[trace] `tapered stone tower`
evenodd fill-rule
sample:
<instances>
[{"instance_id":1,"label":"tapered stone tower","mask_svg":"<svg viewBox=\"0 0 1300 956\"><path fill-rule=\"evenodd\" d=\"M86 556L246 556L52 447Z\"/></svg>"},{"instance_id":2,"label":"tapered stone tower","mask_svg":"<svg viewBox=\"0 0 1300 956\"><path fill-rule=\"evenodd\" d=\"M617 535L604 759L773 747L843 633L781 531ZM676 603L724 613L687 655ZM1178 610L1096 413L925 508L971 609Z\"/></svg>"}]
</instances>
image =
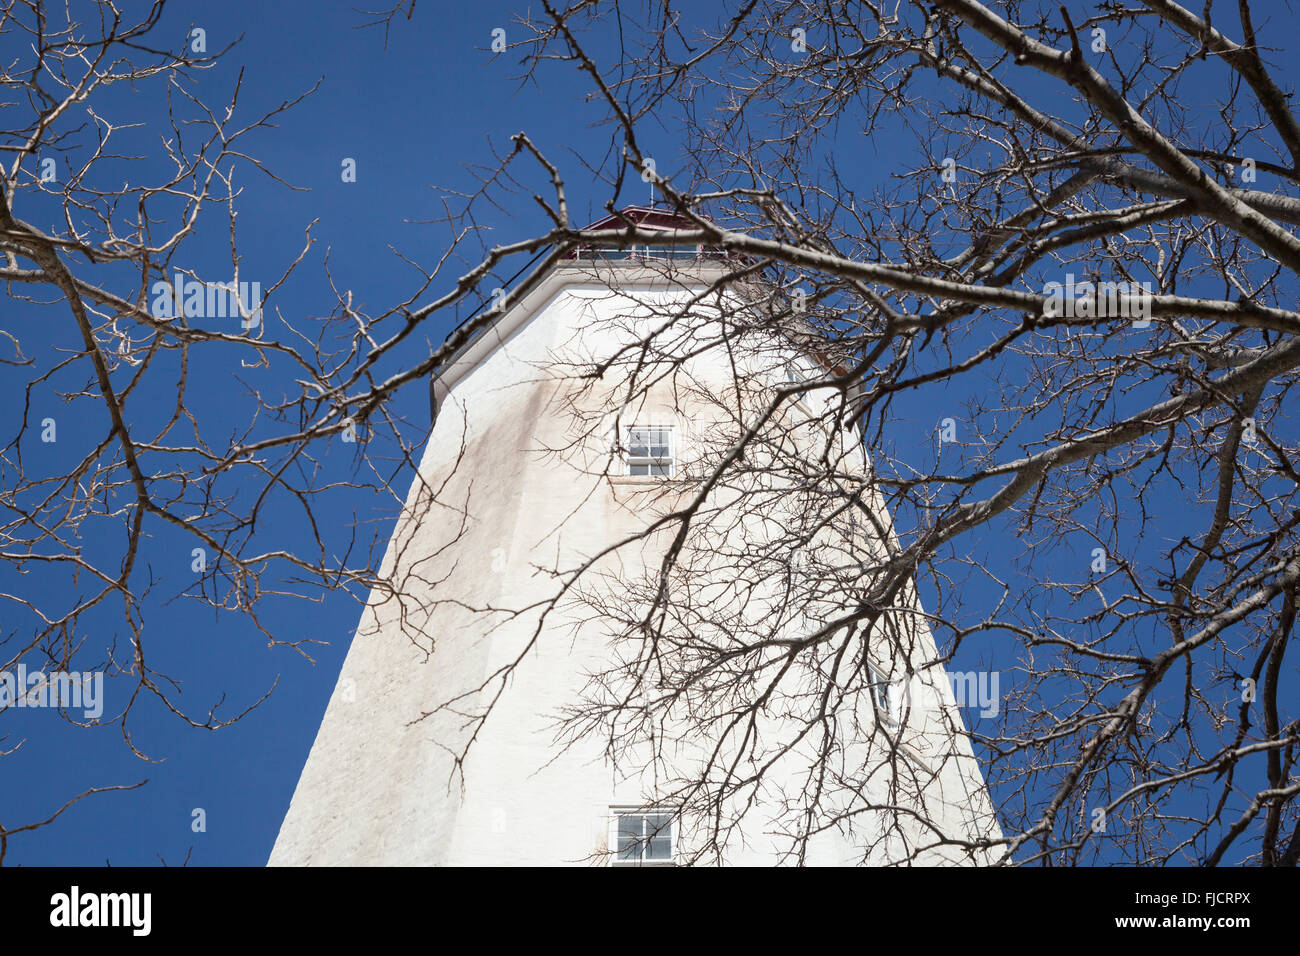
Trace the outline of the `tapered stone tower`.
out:
<instances>
[{"instance_id":1,"label":"tapered stone tower","mask_svg":"<svg viewBox=\"0 0 1300 956\"><path fill-rule=\"evenodd\" d=\"M887 642L879 620L862 631L857 664L820 661L785 675L786 702L765 699L749 715L753 739L728 728L726 707L746 707L741 679L738 700L688 699L661 708L665 667L690 665L693 641L744 640L749 630L809 635L835 611L835 556L845 544L820 525L785 555L812 585L791 618L766 579L748 590L744 608L727 606L738 577L727 555L768 549L807 515L758 504L740 521L709 531L707 516L746 499L736 487L699 491L746 395L824 377L828 366L793 333L760 350L719 345L718 325L744 326L744 303L713 284L742 264L718 251L666 242L659 244L569 251L509 290L502 313L467 337L433 378L435 424L380 572L393 586L372 592L270 857L270 865L596 865L990 863L1001 854L978 844L1000 837L983 782L922 615L898 611ZM674 526L639 538L654 521L699 496L704 503L695 522L715 550L662 571ZM634 666L648 630L638 608L660 583L682 594L698 621L655 619L658 676ZM833 444L846 468L867 474L866 453L852 424L784 444L795 455ZM633 208L589 228L675 231L691 226L661 210ZM689 781L705 778L721 794L727 832L711 830ZM787 404L810 418L844 393L811 387ZM894 534L882 504L868 493L875 516L872 549L882 554ZM622 706L615 730L599 726L602 696ZM836 718L800 732L833 699ZM652 338L669 352L648 357L641 344ZM763 690L761 671L751 676L755 700ZM813 790L821 814L810 827Z\"/></svg>"}]
</instances>

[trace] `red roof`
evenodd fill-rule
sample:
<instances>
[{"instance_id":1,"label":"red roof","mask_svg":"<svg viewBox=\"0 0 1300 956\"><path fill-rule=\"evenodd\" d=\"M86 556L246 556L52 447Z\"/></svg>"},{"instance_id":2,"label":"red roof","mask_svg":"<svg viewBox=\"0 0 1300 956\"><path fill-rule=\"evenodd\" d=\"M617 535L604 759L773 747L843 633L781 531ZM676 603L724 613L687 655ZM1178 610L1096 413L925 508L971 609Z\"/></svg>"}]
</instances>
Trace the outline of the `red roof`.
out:
<instances>
[{"instance_id":1,"label":"red roof","mask_svg":"<svg viewBox=\"0 0 1300 956\"><path fill-rule=\"evenodd\" d=\"M585 231L615 231L628 228L629 222L639 227L664 231L691 230L698 228L693 222L680 215L668 210L642 206L629 206L588 226Z\"/></svg>"}]
</instances>

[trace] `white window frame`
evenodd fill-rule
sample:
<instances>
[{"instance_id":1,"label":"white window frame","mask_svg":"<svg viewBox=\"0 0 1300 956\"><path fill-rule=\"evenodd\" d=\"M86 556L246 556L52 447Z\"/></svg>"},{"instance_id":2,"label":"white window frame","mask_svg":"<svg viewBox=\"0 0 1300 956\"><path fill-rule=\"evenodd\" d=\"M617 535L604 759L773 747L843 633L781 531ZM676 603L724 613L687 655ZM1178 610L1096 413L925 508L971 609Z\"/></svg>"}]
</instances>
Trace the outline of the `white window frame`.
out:
<instances>
[{"instance_id":1,"label":"white window frame","mask_svg":"<svg viewBox=\"0 0 1300 956\"><path fill-rule=\"evenodd\" d=\"M807 383L807 377L797 363L791 361L786 363L785 368L785 385L798 384L802 385ZM801 391L793 394L793 398L802 404L807 391Z\"/></svg>"},{"instance_id":2,"label":"white window frame","mask_svg":"<svg viewBox=\"0 0 1300 956\"><path fill-rule=\"evenodd\" d=\"M624 476L649 480L675 477L677 473L677 441L676 428L671 424L638 424L624 426L621 444ZM649 456L641 456L633 457L630 452L632 445L632 433L638 430L659 430L667 433L666 445L668 452L666 459ZM653 463L666 461L668 466L667 474L634 474L633 467L643 465L649 466ZM646 446L650 447L652 443L646 442Z\"/></svg>"},{"instance_id":3,"label":"white window frame","mask_svg":"<svg viewBox=\"0 0 1300 956\"><path fill-rule=\"evenodd\" d=\"M677 864L678 854L677 847L679 826L676 812L668 808L656 807L649 808L622 806L612 806L610 810L609 837L610 865L623 867L636 866L668 866ZM646 859L645 855L649 848L649 835L646 831L646 819L654 816L663 816L668 818L669 857L665 859ZM641 817L642 843L639 856L636 860L620 858L619 833L621 820L628 817Z\"/></svg>"},{"instance_id":4,"label":"white window frame","mask_svg":"<svg viewBox=\"0 0 1300 956\"><path fill-rule=\"evenodd\" d=\"M868 662L869 684L874 707L886 726L891 729L898 728L900 716L897 710L898 702L895 686L882 669Z\"/></svg>"},{"instance_id":5,"label":"white window frame","mask_svg":"<svg viewBox=\"0 0 1300 956\"><path fill-rule=\"evenodd\" d=\"M809 397L811 386L817 382L819 376L814 372L810 371L800 360L791 358L783 364L781 385L785 387L798 384L808 386L803 390L792 394L791 398L802 410L811 413L813 407Z\"/></svg>"}]
</instances>

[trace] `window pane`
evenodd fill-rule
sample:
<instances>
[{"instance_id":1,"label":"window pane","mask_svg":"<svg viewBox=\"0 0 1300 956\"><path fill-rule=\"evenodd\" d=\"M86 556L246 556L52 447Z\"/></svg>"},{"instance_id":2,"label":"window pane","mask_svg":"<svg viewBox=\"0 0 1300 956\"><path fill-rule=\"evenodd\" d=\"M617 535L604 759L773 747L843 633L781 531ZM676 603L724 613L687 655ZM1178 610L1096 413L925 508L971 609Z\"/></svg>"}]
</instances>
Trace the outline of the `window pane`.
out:
<instances>
[{"instance_id":1,"label":"window pane","mask_svg":"<svg viewBox=\"0 0 1300 956\"><path fill-rule=\"evenodd\" d=\"M893 720L894 716L892 709L892 688L886 676L872 665L869 669L869 677L872 683L872 690L875 706L884 718Z\"/></svg>"},{"instance_id":2,"label":"window pane","mask_svg":"<svg viewBox=\"0 0 1300 956\"><path fill-rule=\"evenodd\" d=\"M634 476L672 476L672 428L668 426L637 426L627 428L625 445L626 449L627 474Z\"/></svg>"},{"instance_id":3,"label":"window pane","mask_svg":"<svg viewBox=\"0 0 1300 956\"><path fill-rule=\"evenodd\" d=\"M646 830L648 838L648 844L645 859L659 861L671 860L672 853L671 817L667 815L651 815L646 817Z\"/></svg>"},{"instance_id":4,"label":"window pane","mask_svg":"<svg viewBox=\"0 0 1300 956\"><path fill-rule=\"evenodd\" d=\"M618 816L618 823L617 860L622 861L638 861L641 857L642 823L642 817L634 815L627 814Z\"/></svg>"}]
</instances>

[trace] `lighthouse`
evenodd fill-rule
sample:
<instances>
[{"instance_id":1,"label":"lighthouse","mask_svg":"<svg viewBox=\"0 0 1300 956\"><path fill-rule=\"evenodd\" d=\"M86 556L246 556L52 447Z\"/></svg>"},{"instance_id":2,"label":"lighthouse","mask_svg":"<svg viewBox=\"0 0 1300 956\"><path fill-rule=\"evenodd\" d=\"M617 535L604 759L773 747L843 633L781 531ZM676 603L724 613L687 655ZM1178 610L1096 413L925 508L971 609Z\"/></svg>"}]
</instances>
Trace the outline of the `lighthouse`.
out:
<instances>
[{"instance_id":1,"label":"lighthouse","mask_svg":"<svg viewBox=\"0 0 1300 956\"><path fill-rule=\"evenodd\" d=\"M853 414L854 393L834 355L770 293L752 265L721 249L677 241L695 225L666 210L632 206L583 230L611 240L558 250L500 299L487 321L471 322L431 381L433 426L379 571L271 854L270 865L987 865L998 861L1000 831L950 683L911 583L892 589L883 605L863 599L898 545Z\"/></svg>"}]
</instances>

